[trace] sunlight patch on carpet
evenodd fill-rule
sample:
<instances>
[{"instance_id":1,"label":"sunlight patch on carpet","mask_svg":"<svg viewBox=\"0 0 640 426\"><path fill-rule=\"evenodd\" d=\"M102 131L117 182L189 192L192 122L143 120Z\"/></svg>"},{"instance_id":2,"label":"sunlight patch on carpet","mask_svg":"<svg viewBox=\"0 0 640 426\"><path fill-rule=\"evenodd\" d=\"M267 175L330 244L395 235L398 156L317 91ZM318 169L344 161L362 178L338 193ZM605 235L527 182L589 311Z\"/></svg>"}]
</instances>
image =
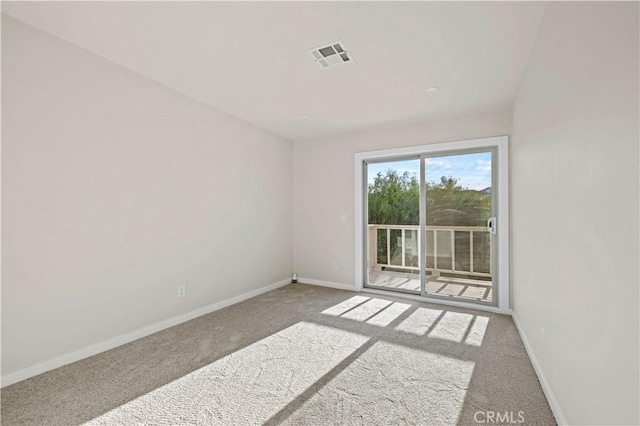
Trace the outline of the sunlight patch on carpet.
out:
<instances>
[{"instance_id":1,"label":"sunlight patch on carpet","mask_svg":"<svg viewBox=\"0 0 640 426\"><path fill-rule=\"evenodd\" d=\"M489 317L463 313L424 308L418 308L401 323L396 328L396 330L418 335L459 343L463 343L474 346L481 346L489 321Z\"/></svg>"},{"instance_id":2,"label":"sunlight patch on carpet","mask_svg":"<svg viewBox=\"0 0 640 426\"><path fill-rule=\"evenodd\" d=\"M108 412L84 424L87 425L140 424L170 425L183 424L259 424L268 419L292 401L301 393L365 343L369 337L308 322L300 322L223 358Z\"/></svg>"},{"instance_id":3,"label":"sunlight patch on carpet","mask_svg":"<svg viewBox=\"0 0 640 426\"><path fill-rule=\"evenodd\" d=\"M447 312L437 323L433 329L429 334L429 337L438 338L451 341L458 343L462 342L470 326L474 315L463 313Z\"/></svg>"},{"instance_id":4,"label":"sunlight patch on carpet","mask_svg":"<svg viewBox=\"0 0 640 426\"><path fill-rule=\"evenodd\" d=\"M458 359L386 342L378 341L315 394L290 416L285 423L324 424L330 419L332 424L456 424L461 413L475 364L471 361Z\"/></svg>"},{"instance_id":5,"label":"sunlight patch on carpet","mask_svg":"<svg viewBox=\"0 0 640 426\"><path fill-rule=\"evenodd\" d=\"M427 308L418 308L401 323L395 328L396 330L414 334L422 336L432 329L437 320L442 316L443 312L442 310L431 309Z\"/></svg>"},{"instance_id":6,"label":"sunlight patch on carpet","mask_svg":"<svg viewBox=\"0 0 640 426\"><path fill-rule=\"evenodd\" d=\"M355 296L347 300L327 309L321 313L324 314L365 323L381 327L385 327L398 317L412 305L378 298L373 298L361 296Z\"/></svg>"},{"instance_id":7,"label":"sunlight patch on carpet","mask_svg":"<svg viewBox=\"0 0 640 426\"><path fill-rule=\"evenodd\" d=\"M412 306L404 303L395 302L393 303L377 313L366 320L366 323L369 324L382 327L386 327L388 325L394 320Z\"/></svg>"},{"instance_id":8,"label":"sunlight patch on carpet","mask_svg":"<svg viewBox=\"0 0 640 426\"><path fill-rule=\"evenodd\" d=\"M484 338L489 321L488 317L476 315L473 320L468 334L465 339L464 343L475 346L481 346Z\"/></svg>"},{"instance_id":9,"label":"sunlight patch on carpet","mask_svg":"<svg viewBox=\"0 0 640 426\"><path fill-rule=\"evenodd\" d=\"M369 297L361 296L354 296L323 311L322 314L334 316L339 316L347 312L364 303L370 299Z\"/></svg>"}]
</instances>

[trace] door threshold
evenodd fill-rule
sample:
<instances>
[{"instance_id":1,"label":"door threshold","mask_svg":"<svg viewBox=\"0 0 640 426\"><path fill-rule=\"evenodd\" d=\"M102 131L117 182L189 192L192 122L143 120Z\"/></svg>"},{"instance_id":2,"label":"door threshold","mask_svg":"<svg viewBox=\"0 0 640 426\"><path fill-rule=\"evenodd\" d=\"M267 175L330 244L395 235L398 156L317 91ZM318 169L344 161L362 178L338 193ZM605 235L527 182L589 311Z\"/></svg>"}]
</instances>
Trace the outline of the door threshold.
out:
<instances>
[{"instance_id":1,"label":"door threshold","mask_svg":"<svg viewBox=\"0 0 640 426\"><path fill-rule=\"evenodd\" d=\"M434 298L389 290L381 290L364 287L359 291L366 293L396 297L411 300L442 305L478 310L501 314L507 315L511 315L511 310L504 311L495 306L475 303L471 301L451 301L438 298Z\"/></svg>"}]
</instances>

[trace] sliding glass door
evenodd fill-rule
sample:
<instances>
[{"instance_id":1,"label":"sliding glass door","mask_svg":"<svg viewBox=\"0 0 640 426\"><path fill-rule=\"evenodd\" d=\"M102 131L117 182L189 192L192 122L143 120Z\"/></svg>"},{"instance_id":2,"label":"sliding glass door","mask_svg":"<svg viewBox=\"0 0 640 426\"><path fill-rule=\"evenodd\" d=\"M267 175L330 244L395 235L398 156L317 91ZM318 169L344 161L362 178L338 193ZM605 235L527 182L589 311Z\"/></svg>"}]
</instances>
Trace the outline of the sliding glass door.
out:
<instances>
[{"instance_id":1,"label":"sliding glass door","mask_svg":"<svg viewBox=\"0 0 640 426\"><path fill-rule=\"evenodd\" d=\"M420 156L392 160L367 163L366 171L367 177L367 225L366 234L368 251L366 276L367 286L417 294L421 293L419 228L420 214Z\"/></svg>"},{"instance_id":2,"label":"sliding glass door","mask_svg":"<svg viewBox=\"0 0 640 426\"><path fill-rule=\"evenodd\" d=\"M495 148L432 152L414 156L364 161L364 199L366 228L364 232L364 287L410 293L428 297L495 305L496 299L496 281L494 275L496 268L496 195Z\"/></svg>"},{"instance_id":3,"label":"sliding glass door","mask_svg":"<svg viewBox=\"0 0 640 426\"><path fill-rule=\"evenodd\" d=\"M495 222L494 194L493 151L489 151L433 154L423 156L424 172L424 184L425 246L423 250L425 257L425 294L432 296L488 303L492 303L494 294L492 274L495 256L491 225Z\"/></svg>"}]
</instances>

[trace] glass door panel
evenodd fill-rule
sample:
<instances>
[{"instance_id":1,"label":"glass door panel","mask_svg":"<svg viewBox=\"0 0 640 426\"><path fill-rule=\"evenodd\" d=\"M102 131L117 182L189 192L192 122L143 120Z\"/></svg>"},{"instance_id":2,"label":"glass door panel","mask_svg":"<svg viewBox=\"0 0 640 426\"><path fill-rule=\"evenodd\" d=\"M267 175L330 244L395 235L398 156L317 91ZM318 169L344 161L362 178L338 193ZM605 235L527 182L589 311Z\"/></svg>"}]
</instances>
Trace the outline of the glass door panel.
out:
<instances>
[{"instance_id":1,"label":"glass door panel","mask_svg":"<svg viewBox=\"0 0 640 426\"><path fill-rule=\"evenodd\" d=\"M493 303L494 281L492 274L495 244L487 221L494 216L494 194L493 150L478 152L467 152L424 156L424 183L425 199L424 203L425 225L425 258L426 272L424 294L462 300L470 300L478 302Z\"/></svg>"},{"instance_id":2,"label":"glass door panel","mask_svg":"<svg viewBox=\"0 0 640 426\"><path fill-rule=\"evenodd\" d=\"M397 160L365 163L366 190L366 212L367 216L365 237L366 244L365 286L370 287L417 294L421 293L419 224L420 212L420 158L416 156Z\"/></svg>"}]
</instances>

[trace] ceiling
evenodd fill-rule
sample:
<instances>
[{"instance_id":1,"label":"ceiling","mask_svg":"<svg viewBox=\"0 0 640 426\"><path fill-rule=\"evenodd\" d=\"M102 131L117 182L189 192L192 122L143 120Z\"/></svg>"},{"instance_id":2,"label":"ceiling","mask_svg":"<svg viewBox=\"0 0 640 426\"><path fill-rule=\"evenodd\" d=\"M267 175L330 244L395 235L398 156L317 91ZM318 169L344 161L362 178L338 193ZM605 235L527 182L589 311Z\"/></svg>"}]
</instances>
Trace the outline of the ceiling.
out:
<instances>
[{"instance_id":1,"label":"ceiling","mask_svg":"<svg viewBox=\"0 0 640 426\"><path fill-rule=\"evenodd\" d=\"M546 4L539 2L111 2L12 2L2 1L3 12L264 129L294 141L310 140L375 126L384 126L437 117L456 115L511 106ZM326 69L315 64L307 50L341 39L353 58L353 62ZM425 92L432 85L439 88L436 93Z\"/></svg>"}]
</instances>

